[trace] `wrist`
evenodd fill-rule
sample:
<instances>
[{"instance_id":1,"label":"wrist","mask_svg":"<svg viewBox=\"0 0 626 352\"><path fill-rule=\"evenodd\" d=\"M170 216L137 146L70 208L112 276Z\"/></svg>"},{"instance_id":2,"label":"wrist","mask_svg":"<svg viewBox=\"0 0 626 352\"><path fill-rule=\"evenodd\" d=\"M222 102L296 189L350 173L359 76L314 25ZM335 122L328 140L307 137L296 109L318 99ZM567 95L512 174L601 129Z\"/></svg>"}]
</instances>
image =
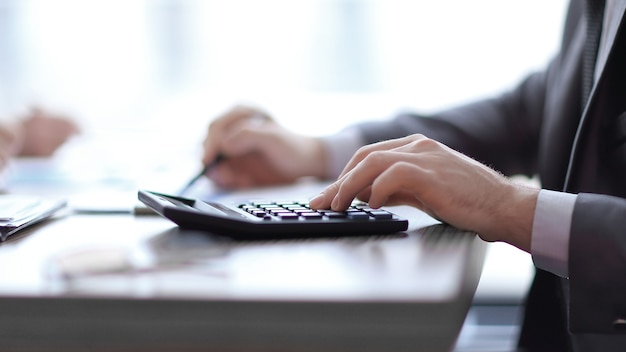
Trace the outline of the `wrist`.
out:
<instances>
[{"instance_id":1,"label":"wrist","mask_svg":"<svg viewBox=\"0 0 626 352\"><path fill-rule=\"evenodd\" d=\"M503 225L501 230L500 241L508 243L526 252L530 252L532 232L535 210L540 189L518 184L510 184L513 189L510 202L503 206L503 214L500 224Z\"/></svg>"},{"instance_id":2,"label":"wrist","mask_svg":"<svg viewBox=\"0 0 626 352\"><path fill-rule=\"evenodd\" d=\"M304 174L301 176L311 176L320 179L325 179L329 178L328 161L328 153L321 139L317 138L310 138L304 137L303 140L307 141L308 146L306 148L307 152L305 153L306 157L302 161Z\"/></svg>"}]
</instances>

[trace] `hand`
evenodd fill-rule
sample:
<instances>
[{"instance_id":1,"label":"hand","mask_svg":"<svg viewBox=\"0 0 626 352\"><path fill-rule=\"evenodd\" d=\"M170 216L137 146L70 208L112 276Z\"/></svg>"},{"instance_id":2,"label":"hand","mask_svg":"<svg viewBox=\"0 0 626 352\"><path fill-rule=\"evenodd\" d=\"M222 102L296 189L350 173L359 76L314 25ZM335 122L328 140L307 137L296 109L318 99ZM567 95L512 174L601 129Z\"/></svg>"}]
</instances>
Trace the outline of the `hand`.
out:
<instances>
[{"instance_id":1,"label":"hand","mask_svg":"<svg viewBox=\"0 0 626 352\"><path fill-rule=\"evenodd\" d=\"M502 240L526 251L530 251L530 236L538 190L515 184L494 170L442 144L421 135L413 135L404 138L382 142L361 148L352 158L338 179L310 202L312 208L345 211L355 197L367 202L373 209L386 205L406 204L420 209L432 216L459 228L477 232L483 240L490 241Z\"/></svg>"},{"instance_id":2,"label":"hand","mask_svg":"<svg viewBox=\"0 0 626 352\"><path fill-rule=\"evenodd\" d=\"M8 123L0 125L0 170L4 168L13 155L17 152L19 145L19 135L20 127L18 123Z\"/></svg>"},{"instance_id":3,"label":"hand","mask_svg":"<svg viewBox=\"0 0 626 352\"><path fill-rule=\"evenodd\" d=\"M79 132L79 130L76 124L64 116L52 115L39 109L34 108L30 113L22 122L21 135L21 147L16 154L23 156L42 156L46 157L51 155L73 135Z\"/></svg>"},{"instance_id":4,"label":"hand","mask_svg":"<svg viewBox=\"0 0 626 352\"><path fill-rule=\"evenodd\" d=\"M203 164L208 164L219 154L224 155L225 159L209 172L208 176L219 186L225 188L241 188L290 183L303 176L325 177L325 158L323 146L318 139L297 134L286 129L278 124L267 114L259 109L243 106L237 106L214 120L209 127L208 134L204 141Z\"/></svg>"}]
</instances>

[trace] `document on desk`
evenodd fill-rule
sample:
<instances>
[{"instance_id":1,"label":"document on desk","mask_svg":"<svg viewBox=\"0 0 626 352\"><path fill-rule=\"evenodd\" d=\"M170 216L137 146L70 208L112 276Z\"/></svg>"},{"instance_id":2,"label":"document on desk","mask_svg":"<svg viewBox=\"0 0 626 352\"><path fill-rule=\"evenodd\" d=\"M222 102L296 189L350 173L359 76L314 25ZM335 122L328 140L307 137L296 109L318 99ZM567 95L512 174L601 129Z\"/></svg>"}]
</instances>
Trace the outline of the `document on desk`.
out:
<instances>
[{"instance_id":1,"label":"document on desk","mask_svg":"<svg viewBox=\"0 0 626 352\"><path fill-rule=\"evenodd\" d=\"M14 195L0 195L0 242L4 241L11 235L27 227L37 223L52 216L58 211L66 206L65 200L45 199L36 196Z\"/></svg>"}]
</instances>

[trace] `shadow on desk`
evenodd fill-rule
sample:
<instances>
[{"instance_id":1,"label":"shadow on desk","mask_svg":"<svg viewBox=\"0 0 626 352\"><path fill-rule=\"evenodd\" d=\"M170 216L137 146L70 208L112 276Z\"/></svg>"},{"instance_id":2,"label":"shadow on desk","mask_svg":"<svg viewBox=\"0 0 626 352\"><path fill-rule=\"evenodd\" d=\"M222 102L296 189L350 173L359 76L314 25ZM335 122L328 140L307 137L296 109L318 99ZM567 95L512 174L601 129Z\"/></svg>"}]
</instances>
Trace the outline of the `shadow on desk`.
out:
<instances>
[{"instance_id":1,"label":"shadow on desk","mask_svg":"<svg viewBox=\"0 0 626 352\"><path fill-rule=\"evenodd\" d=\"M440 224L424 227L396 236L280 241L235 242L173 227L165 219L110 216L106 223L118 232L137 231L145 221L151 221L152 236L143 236L138 247L150 256L139 265L131 259L123 269L110 271L62 273L51 290L21 294L0 294L0 339L3 351L388 351L450 351L454 345L472 300L483 264L485 244L473 234ZM79 216L71 216L50 227L38 229L33 235L82 226L90 221L78 221ZM133 226L116 227L116 221L131 222Z\"/></svg>"}]
</instances>

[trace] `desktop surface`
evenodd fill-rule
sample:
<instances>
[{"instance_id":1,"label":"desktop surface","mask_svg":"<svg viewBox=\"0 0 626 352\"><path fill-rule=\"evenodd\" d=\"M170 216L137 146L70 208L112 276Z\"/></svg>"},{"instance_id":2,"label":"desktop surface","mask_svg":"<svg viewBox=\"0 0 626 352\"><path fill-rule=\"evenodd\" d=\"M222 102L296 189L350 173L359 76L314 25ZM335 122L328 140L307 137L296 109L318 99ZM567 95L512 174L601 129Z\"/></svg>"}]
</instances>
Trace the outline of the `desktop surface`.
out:
<instances>
[{"instance_id":1,"label":"desktop surface","mask_svg":"<svg viewBox=\"0 0 626 352\"><path fill-rule=\"evenodd\" d=\"M393 212L409 220L409 230L393 235L265 241L236 241L203 232L182 229L163 217L132 215L138 185L165 192L171 191L139 182L122 182L116 179L81 177L85 182L65 182L64 172L50 174L60 176L43 180L22 175L49 175L30 161L15 169L12 192L31 192L42 195L69 195L67 212L12 236L0 245L0 336L2 351L324 351L447 351L452 349L471 303L481 272L486 246L476 235L447 226L410 207L391 207ZM213 201L246 200L281 196L302 199L316 195L325 185L313 182L303 182L290 187L257 189L231 193L217 192L201 180L191 192L204 199ZM160 176L152 182L167 185Z\"/></svg>"},{"instance_id":2,"label":"desktop surface","mask_svg":"<svg viewBox=\"0 0 626 352\"><path fill-rule=\"evenodd\" d=\"M149 350L292 351L448 351L453 347L470 304L482 268L485 244L473 235L416 215L408 231L394 235L306 240L270 241L235 241L201 232L181 229L165 219L153 216L68 214L26 230L0 245L0 266L12 269L0 271L0 337L4 350L123 351ZM411 216L415 210L399 208L395 211Z\"/></svg>"}]
</instances>

